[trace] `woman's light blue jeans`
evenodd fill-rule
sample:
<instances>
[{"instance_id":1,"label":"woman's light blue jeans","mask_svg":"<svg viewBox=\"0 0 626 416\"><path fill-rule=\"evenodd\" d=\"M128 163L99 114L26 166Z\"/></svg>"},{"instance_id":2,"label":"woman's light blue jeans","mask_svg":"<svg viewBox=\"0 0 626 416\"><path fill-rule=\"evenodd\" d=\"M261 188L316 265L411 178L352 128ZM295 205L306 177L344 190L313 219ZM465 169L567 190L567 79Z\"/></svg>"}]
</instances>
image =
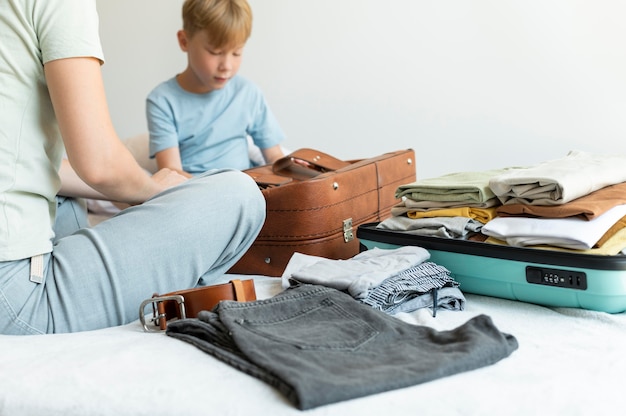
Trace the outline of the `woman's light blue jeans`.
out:
<instances>
[{"instance_id":1,"label":"woman's light blue jeans","mask_svg":"<svg viewBox=\"0 0 626 416\"><path fill-rule=\"evenodd\" d=\"M52 252L44 256L44 275L42 284L30 281L31 259L0 262L0 334L37 334L85 331L125 324L137 320L140 303L155 293L160 294L207 284L224 274L248 249L260 230L265 218L265 201L254 181L244 173L232 170L210 171L154 197L141 205L129 208L93 227L86 227L86 211L72 199L61 199L55 229L57 235Z\"/></svg>"}]
</instances>

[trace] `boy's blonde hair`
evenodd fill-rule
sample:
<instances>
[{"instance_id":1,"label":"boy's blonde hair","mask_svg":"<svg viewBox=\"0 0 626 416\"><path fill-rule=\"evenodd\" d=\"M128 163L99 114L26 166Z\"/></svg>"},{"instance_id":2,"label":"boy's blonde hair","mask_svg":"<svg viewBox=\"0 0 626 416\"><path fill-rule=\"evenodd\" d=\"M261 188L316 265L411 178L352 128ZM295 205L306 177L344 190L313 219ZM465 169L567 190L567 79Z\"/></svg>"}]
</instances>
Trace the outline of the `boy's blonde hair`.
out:
<instances>
[{"instance_id":1,"label":"boy's blonde hair","mask_svg":"<svg viewBox=\"0 0 626 416\"><path fill-rule=\"evenodd\" d=\"M246 43L251 33L252 25L252 11L246 0L186 0L182 7L183 28L191 38L198 31L206 31L211 46L218 49L229 47L237 47Z\"/></svg>"}]
</instances>

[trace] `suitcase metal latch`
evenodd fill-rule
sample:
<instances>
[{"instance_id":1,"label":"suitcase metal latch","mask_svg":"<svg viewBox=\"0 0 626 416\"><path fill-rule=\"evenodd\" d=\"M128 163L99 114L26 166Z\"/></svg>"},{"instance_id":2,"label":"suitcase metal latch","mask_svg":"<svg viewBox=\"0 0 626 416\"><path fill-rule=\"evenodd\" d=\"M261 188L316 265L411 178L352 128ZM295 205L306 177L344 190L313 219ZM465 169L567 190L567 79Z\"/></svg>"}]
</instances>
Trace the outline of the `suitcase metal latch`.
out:
<instances>
[{"instance_id":1,"label":"suitcase metal latch","mask_svg":"<svg viewBox=\"0 0 626 416\"><path fill-rule=\"evenodd\" d=\"M344 241L347 243L353 240L354 236L352 226L352 218L348 218L343 221L343 231Z\"/></svg>"}]
</instances>

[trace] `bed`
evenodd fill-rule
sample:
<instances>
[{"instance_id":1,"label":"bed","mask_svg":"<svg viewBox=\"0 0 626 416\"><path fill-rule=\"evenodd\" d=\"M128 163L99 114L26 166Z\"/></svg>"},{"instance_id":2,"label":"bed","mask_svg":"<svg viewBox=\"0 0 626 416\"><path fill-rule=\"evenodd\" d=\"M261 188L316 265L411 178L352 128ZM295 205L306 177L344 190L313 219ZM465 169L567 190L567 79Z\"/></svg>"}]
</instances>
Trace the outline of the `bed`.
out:
<instances>
[{"instance_id":1,"label":"bed","mask_svg":"<svg viewBox=\"0 0 626 416\"><path fill-rule=\"evenodd\" d=\"M555 308L465 293L466 302L464 311L439 310L435 318L429 308L395 316L409 324L428 326L438 330L454 329L479 314L489 315L499 330L516 337L520 347L508 357L492 365L409 387L319 407L304 412L297 409L273 387L226 364L192 345L161 333L147 333L139 320L123 326L81 333L18 337L0 335L0 416L43 415L47 416L232 415L294 415L304 413L312 415L377 415L391 413L402 415L481 415L502 414L509 415L556 414L581 415L594 414L601 410L619 413L626 405L626 398L620 385L626 371L626 360L622 351L626 343L626 313L614 314L577 309ZM222 280L254 278L258 298L263 300L283 291L281 279L271 277L226 275ZM147 135L143 134L125 141L127 146L146 170L154 171L154 162L146 158ZM104 220L110 213L92 216L92 224Z\"/></svg>"},{"instance_id":2,"label":"bed","mask_svg":"<svg viewBox=\"0 0 626 416\"><path fill-rule=\"evenodd\" d=\"M139 320L123 326L81 333L35 336L0 336L0 416L32 415L61 416L108 415L293 415L301 413L276 390L267 384L235 369L189 344L161 333L146 333ZM581 415L594 414L603 409L612 413L619 412L626 404L621 385L626 369L623 349L626 344L626 313L614 314L567 308L551 308L525 303L465 293L466 303L464 311L440 310L434 318L429 308L398 315L397 318L414 325L425 325L441 330L455 328L478 314L487 314L501 331L515 335L520 347L508 357L492 365L414 386L315 408L304 412L311 415L371 415L391 412L395 414L464 415L505 414L509 415L554 414ZM224 282L235 277L254 278L258 298L268 298L282 291L281 279L271 277L225 275Z\"/></svg>"}]
</instances>

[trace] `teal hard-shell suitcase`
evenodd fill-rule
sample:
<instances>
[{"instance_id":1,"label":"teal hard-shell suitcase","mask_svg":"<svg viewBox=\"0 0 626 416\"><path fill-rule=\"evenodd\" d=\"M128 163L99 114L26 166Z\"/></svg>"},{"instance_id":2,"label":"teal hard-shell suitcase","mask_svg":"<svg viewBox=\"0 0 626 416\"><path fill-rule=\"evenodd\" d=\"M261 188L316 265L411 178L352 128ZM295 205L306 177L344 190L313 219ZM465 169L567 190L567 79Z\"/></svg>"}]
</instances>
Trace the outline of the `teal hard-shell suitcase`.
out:
<instances>
[{"instance_id":1,"label":"teal hard-shell suitcase","mask_svg":"<svg viewBox=\"0 0 626 416\"><path fill-rule=\"evenodd\" d=\"M614 313L626 312L626 255L602 255L580 254L569 251L561 251L516 247L473 241L414 235L401 232L377 229L375 222L358 226L357 237L364 248L395 248L408 245L419 246L428 250L431 255L430 260L447 268L458 283L463 292L503 298L556 307L572 307Z\"/></svg>"}]
</instances>

